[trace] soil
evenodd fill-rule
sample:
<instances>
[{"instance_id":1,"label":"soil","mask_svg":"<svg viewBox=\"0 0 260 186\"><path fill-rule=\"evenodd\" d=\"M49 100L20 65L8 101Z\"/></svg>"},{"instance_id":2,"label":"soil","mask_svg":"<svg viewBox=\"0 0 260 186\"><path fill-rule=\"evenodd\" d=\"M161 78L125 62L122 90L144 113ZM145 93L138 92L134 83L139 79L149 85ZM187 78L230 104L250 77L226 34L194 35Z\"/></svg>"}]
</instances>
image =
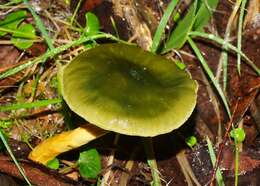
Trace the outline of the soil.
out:
<instances>
[{"instance_id":1,"label":"soil","mask_svg":"<svg viewBox=\"0 0 260 186\"><path fill-rule=\"evenodd\" d=\"M185 45L180 52L181 56L193 78L199 83L197 106L189 120L181 128L170 133L153 138L155 154L163 185L181 186L188 185L209 185L214 169L211 162L206 142L206 135L210 138L219 157L219 167L223 172L225 185L234 185L234 143L232 139L224 137L230 122L220 99L189 45ZM260 97L259 93L260 79L248 65L242 63L240 76L238 75L236 65L236 55L230 51L228 65L228 84L226 94L232 110L234 114L232 118L234 123L244 127L246 134L246 139L241 149L239 163L239 186L260 185L260 139L259 135L260 127ZM137 43L141 47L147 50L152 40L152 36L166 7L170 0L133 0L129 1L121 0L116 1L96 0L83 0L80 8L77 20L83 25L86 11L91 11L99 17L103 31L113 34L117 34L111 22L111 16L115 21L120 39L129 40ZM109 181L110 185L148 185L152 178L150 169L146 162L145 154L141 138L120 135L118 143L114 144L115 134L111 133L87 145L97 148L102 156L102 175L111 170ZM22 165L32 181L35 174L39 179L34 180L35 185L89 185L96 181L79 179L77 182L54 171L49 170L26 160ZM255 17L247 17L242 42L242 51L260 68L260 24L256 22ZM228 19L232 11L233 2L221 0L213 16L210 26L206 28L208 32L212 30L220 36L224 37ZM217 73L221 50L221 46L205 39L196 39L196 42L213 72ZM53 110L36 109L29 119L33 122L37 120L45 129L40 129L36 127L30 130L38 130L37 136L49 130L55 133L65 129L61 123L55 130L51 126L51 120L46 124L46 113L56 121L62 118L60 114ZM18 83L24 76L26 72L22 72L0 81L0 86L6 87L0 90L1 95L0 104L5 104L12 101ZM21 178L11 162L4 153L0 158L0 172L4 173L0 177L0 186L6 179L9 185L19 185L16 179ZM11 45L1 46L0 51L0 72L17 64L15 62L21 52ZM20 142L12 140L10 143L13 149L23 149L15 153L17 157L25 159L30 150L24 143L17 147ZM199 142L191 149L185 142L185 138L192 135L196 136ZM78 156L79 149L62 155L60 159L66 159L71 161ZM36 50L32 51L31 56L36 56L45 51L47 47L43 44L39 44ZM113 149L115 153L115 158L112 165L106 165ZM236 45L236 25L232 31L233 44ZM73 113L74 121L80 124L85 122ZM77 1L71 0L71 12L76 8ZM36 145L43 138L33 138L31 144ZM134 164L129 171L125 167L131 159ZM52 96L57 93L50 88L45 90ZM179 8L185 9L188 4L184 0ZM1 118L9 117L8 113L0 113ZM171 56L178 57L173 52L165 57ZM15 140L21 140L17 135L13 134ZM121 7L128 7L131 14L125 10ZM5 174L17 178L6 177ZM51 181L44 183L42 179ZM47 65L51 66L51 60ZM169 23L170 28L173 23ZM213 185L217 185L214 180Z\"/></svg>"}]
</instances>

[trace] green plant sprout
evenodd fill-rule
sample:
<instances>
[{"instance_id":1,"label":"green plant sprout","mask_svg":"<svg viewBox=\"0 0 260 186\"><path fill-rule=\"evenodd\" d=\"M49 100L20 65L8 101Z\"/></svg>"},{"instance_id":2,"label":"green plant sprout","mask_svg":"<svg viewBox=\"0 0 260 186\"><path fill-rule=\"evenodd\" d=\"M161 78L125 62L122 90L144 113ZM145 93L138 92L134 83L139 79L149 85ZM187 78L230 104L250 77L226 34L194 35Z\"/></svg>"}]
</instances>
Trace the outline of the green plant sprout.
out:
<instances>
[{"instance_id":1,"label":"green plant sprout","mask_svg":"<svg viewBox=\"0 0 260 186\"><path fill-rule=\"evenodd\" d=\"M244 130L242 129L244 128L235 128L231 130L230 135L232 138L238 140L236 141L240 143L243 142L245 139L246 135Z\"/></svg>"},{"instance_id":2,"label":"green plant sprout","mask_svg":"<svg viewBox=\"0 0 260 186\"><path fill-rule=\"evenodd\" d=\"M92 148L93 149L84 150L86 151L81 152L78 160L77 163L79 170L79 172L83 178L90 179L96 179L99 174L100 174L101 170L101 159L99 154L97 150Z\"/></svg>"},{"instance_id":3,"label":"green plant sprout","mask_svg":"<svg viewBox=\"0 0 260 186\"><path fill-rule=\"evenodd\" d=\"M246 136L245 131L244 132L243 128L233 128L230 133L230 136L234 139L235 147L235 186L239 185L238 184L238 178L239 162L239 144L240 144L245 140Z\"/></svg>"},{"instance_id":4,"label":"green plant sprout","mask_svg":"<svg viewBox=\"0 0 260 186\"><path fill-rule=\"evenodd\" d=\"M190 136L185 139L185 143L191 148L193 148L197 143L197 138L194 136Z\"/></svg>"}]
</instances>

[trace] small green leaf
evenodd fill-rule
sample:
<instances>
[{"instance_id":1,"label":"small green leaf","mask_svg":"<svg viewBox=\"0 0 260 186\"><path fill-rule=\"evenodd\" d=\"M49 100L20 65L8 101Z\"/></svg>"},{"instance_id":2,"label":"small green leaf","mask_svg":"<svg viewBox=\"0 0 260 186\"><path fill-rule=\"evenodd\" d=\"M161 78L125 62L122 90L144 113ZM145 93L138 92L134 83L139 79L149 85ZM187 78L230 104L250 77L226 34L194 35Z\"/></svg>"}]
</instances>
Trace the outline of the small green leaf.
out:
<instances>
[{"instance_id":1,"label":"small green leaf","mask_svg":"<svg viewBox=\"0 0 260 186\"><path fill-rule=\"evenodd\" d=\"M202 31L203 27L207 24L211 17L212 13L215 9L219 1L220 0L203 0L199 9L196 15L196 18L193 27L193 31Z\"/></svg>"},{"instance_id":2,"label":"small green leaf","mask_svg":"<svg viewBox=\"0 0 260 186\"><path fill-rule=\"evenodd\" d=\"M9 14L5 17L5 19L0 21L0 28L2 28L16 30L18 25L23 21L27 14L27 12L23 10L19 10L21 11L17 11ZM0 37L2 37L7 34L7 32L1 31L0 32Z\"/></svg>"},{"instance_id":3,"label":"small green leaf","mask_svg":"<svg viewBox=\"0 0 260 186\"><path fill-rule=\"evenodd\" d=\"M182 62L180 60L176 60L175 63L179 69L184 70L186 67L186 65Z\"/></svg>"},{"instance_id":4,"label":"small green leaf","mask_svg":"<svg viewBox=\"0 0 260 186\"><path fill-rule=\"evenodd\" d=\"M81 152L78 160L79 170L81 176L87 179L94 179L97 177L101 170L101 161L100 156L96 149L90 149L83 152Z\"/></svg>"},{"instance_id":5,"label":"small green leaf","mask_svg":"<svg viewBox=\"0 0 260 186\"><path fill-rule=\"evenodd\" d=\"M11 36L16 37L29 39L33 39L36 38L35 31L35 29L32 24L22 24L24 25L19 26L17 30L17 32L16 32Z\"/></svg>"},{"instance_id":6,"label":"small green leaf","mask_svg":"<svg viewBox=\"0 0 260 186\"><path fill-rule=\"evenodd\" d=\"M100 28L100 24L97 16L94 14L90 12L87 12L85 15L86 19L86 23L85 34L89 36L90 35L96 34L99 30Z\"/></svg>"},{"instance_id":7,"label":"small green leaf","mask_svg":"<svg viewBox=\"0 0 260 186\"><path fill-rule=\"evenodd\" d=\"M32 24L26 24L22 25L16 30L21 33L14 33L12 36L11 40L12 42L17 48L22 49L26 49L32 46L33 45L33 41L30 39L23 37L25 36L24 34L28 35L31 38L36 37L35 32L35 30Z\"/></svg>"},{"instance_id":8,"label":"small green leaf","mask_svg":"<svg viewBox=\"0 0 260 186\"><path fill-rule=\"evenodd\" d=\"M234 139L235 139L239 142L243 142L245 139L246 135L243 129L244 128L237 128L233 129L230 133L230 136Z\"/></svg>"},{"instance_id":9,"label":"small green leaf","mask_svg":"<svg viewBox=\"0 0 260 186\"><path fill-rule=\"evenodd\" d=\"M191 148L195 146L197 143L197 138L194 136L190 136L186 138L185 141L187 145Z\"/></svg>"},{"instance_id":10,"label":"small green leaf","mask_svg":"<svg viewBox=\"0 0 260 186\"><path fill-rule=\"evenodd\" d=\"M47 162L47 167L51 168L52 169L57 170L59 168L60 164L58 159L56 158L53 159Z\"/></svg>"},{"instance_id":11,"label":"small green leaf","mask_svg":"<svg viewBox=\"0 0 260 186\"><path fill-rule=\"evenodd\" d=\"M187 39L188 35L192 28L195 18L196 9L197 5L197 0L190 6L188 12L183 19L181 19L172 33L168 41L167 41L163 50L163 53L167 52L172 49L179 49L183 46Z\"/></svg>"}]
</instances>

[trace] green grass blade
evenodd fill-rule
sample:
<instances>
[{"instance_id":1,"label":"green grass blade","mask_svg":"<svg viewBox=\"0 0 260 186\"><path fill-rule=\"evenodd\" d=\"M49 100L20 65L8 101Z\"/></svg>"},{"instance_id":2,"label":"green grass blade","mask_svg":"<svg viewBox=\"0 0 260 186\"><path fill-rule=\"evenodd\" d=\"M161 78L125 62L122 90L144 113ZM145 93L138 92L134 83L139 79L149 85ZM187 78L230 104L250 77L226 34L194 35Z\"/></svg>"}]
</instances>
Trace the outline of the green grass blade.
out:
<instances>
[{"instance_id":1,"label":"green grass blade","mask_svg":"<svg viewBox=\"0 0 260 186\"><path fill-rule=\"evenodd\" d=\"M206 139L209 153L213 167L214 167L216 162L216 158L214 150L211 142L208 136L207 135ZM218 167L216 174L216 179L219 186L225 186L223 177L220 170L219 169Z\"/></svg>"},{"instance_id":2,"label":"green grass blade","mask_svg":"<svg viewBox=\"0 0 260 186\"><path fill-rule=\"evenodd\" d=\"M1 129L0 130L0 137L9 154L14 162L20 173L23 177L29 186L33 186L32 185L29 180L25 174L23 169L19 164L12 152L5 138Z\"/></svg>"},{"instance_id":3,"label":"green grass blade","mask_svg":"<svg viewBox=\"0 0 260 186\"><path fill-rule=\"evenodd\" d=\"M222 61L223 69L223 84L224 90L226 90L227 84L228 73L227 72L228 64L228 60L227 45L229 42L232 26L233 22L235 19L235 17L240 6L242 0L236 0L236 2L232 8L234 8L233 9L229 18L228 21L226 28L224 39L225 42L223 43L222 48L223 49L221 55L220 59L219 60L220 65L221 63Z\"/></svg>"},{"instance_id":4,"label":"green grass blade","mask_svg":"<svg viewBox=\"0 0 260 186\"><path fill-rule=\"evenodd\" d=\"M150 51L155 54L159 46L161 39L163 36L165 28L170 17L174 9L179 1L180 0L172 0L165 11L163 17L162 17L154 35L152 45Z\"/></svg>"},{"instance_id":5,"label":"green grass blade","mask_svg":"<svg viewBox=\"0 0 260 186\"><path fill-rule=\"evenodd\" d=\"M91 39L86 37L82 37L77 40L71 42L65 45L63 45L54 49L55 50L48 51L43 55L31 61L29 61L25 63L13 68L1 73L0 74L0 80L15 74L29 67L34 64L43 63L45 62L47 58L49 58L53 57L58 54L72 47L77 46L87 41L91 40Z\"/></svg>"},{"instance_id":6,"label":"green grass blade","mask_svg":"<svg viewBox=\"0 0 260 186\"><path fill-rule=\"evenodd\" d=\"M7 14L3 20L0 20L0 26L6 25L18 20L24 20L26 18L27 14L28 13L24 10L20 10L18 11L17 11Z\"/></svg>"},{"instance_id":7,"label":"green grass blade","mask_svg":"<svg viewBox=\"0 0 260 186\"><path fill-rule=\"evenodd\" d=\"M229 43L226 44L227 48L228 49L229 49L235 52L240 54L244 59L247 64L253 69L254 69L257 74L260 75L260 69L254 64L252 60L251 60L241 51L233 45ZM205 32L200 32L194 31L196 32L190 32L189 35L192 36L197 36L211 40L221 45L225 42L224 39L223 39L212 34L204 33Z\"/></svg>"},{"instance_id":8,"label":"green grass blade","mask_svg":"<svg viewBox=\"0 0 260 186\"><path fill-rule=\"evenodd\" d=\"M50 50L53 50L55 48L52 43L52 41L49 36L43 23L41 20L41 19L36 13L32 6L29 4L28 0L23 0L24 3L27 7L31 13L34 18L36 25L41 32L43 37L45 40Z\"/></svg>"},{"instance_id":9,"label":"green grass blade","mask_svg":"<svg viewBox=\"0 0 260 186\"><path fill-rule=\"evenodd\" d=\"M82 0L79 0L75 9L73 13L72 17L70 21L70 24L73 25L74 21L79 9L82 2Z\"/></svg>"},{"instance_id":10,"label":"green grass blade","mask_svg":"<svg viewBox=\"0 0 260 186\"><path fill-rule=\"evenodd\" d=\"M244 19L245 8L247 1L248 0L242 0L241 6L240 8L240 12L238 24L237 42L237 47L239 51L241 51L242 35L243 17ZM241 54L239 53L237 53L237 69L240 76L241 73Z\"/></svg>"},{"instance_id":11,"label":"green grass blade","mask_svg":"<svg viewBox=\"0 0 260 186\"><path fill-rule=\"evenodd\" d=\"M222 101L227 112L229 117L231 117L231 114L229 106L226 98L219 84L210 68L202 55L199 49L196 45L191 38L188 37L188 41L191 47L195 53L199 60L203 68L212 82L218 93Z\"/></svg>"},{"instance_id":12,"label":"green grass blade","mask_svg":"<svg viewBox=\"0 0 260 186\"><path fill-rule=\"evenodd\" d=\"M196 17L195 21L193 25L193 30L196 31L202 31L203 27L208 23L211 17L213 11L216 7L219 1L220 0L203 0L203 1L196 15Z\"/></svg>"},{"instance_id":13,"label":"green grass blade","mask_svg":"<svg viewBox=\"0 0 260 186\"><path fill-rule=\"evenodd\" d=\"M193 2L184 18L182 19L178 22L176 27L172 33L169 39L166 43L162 52L163 53L167 52L172 49L179 49L183 46L187 39L188 35L192 28L193 24L195 20L196 11L197 5L197 0Z\"/></svg>"},{"instance_id":14,"label":"green grass blade","mask_svg":"<svg viewBox=\"0 0 260 186\"><path fill-rule=\"evenodd\" d=\"M65 45L58 47L53 50L48 51L43 55L37 58L32 61L29 61L25 63L13 68L1 73L0 74L0 80L15 74L34 64L43 63L45 62L47 58L49 58L53 57L58 54L72 47L78 46L85 42L103 38L105 39L109 39L123 43L128 44L129 44L128 42L121 40L114 36L110 34L102 33L99 34L86 37L85 36L81 37L80 38Z\"/></svg>"},{"instance_id":15,"label":"green grass blade","mask_svg":"<svg viewBox=\"0 0 260 186\"><path fill-rule=\"evenodd\" d=\"M62 99L50 99L46 100L43 100L37 101L30 103L19 103L7 105L2 105L0 106L0 110L1 112L5 111L9 111L21 109L26 109L38 107L42 107L47 106L51 104L55 104L63 102L62 101Z\"/></svg>"},{"instance_id":16,"label":"green grass blade","mask_svg":"<svg viewBox=\"0 0 260 186\"><path fill-rule=\"evenodd\" d=\"M116 22L115 21L113 17L111 15L110 18L113 29L115 32L117 38L120 38L118 29L117 28Z\"/></svg>"},{"instance_id":17,"label":"green grass blade","mask_svg":"<svg viewBox=\"0 0 260 186\"><path fill-rule=\"evenodd\" d=\"M29 39L35 39L38 37L34 35L33 35L30 33L20 32L22 31L16 30L5 28L0 26L0 30L1 32L5 32L15 34L20 36L18 37Z\"/></svg>"},{"instance_id":18,"label":"green grass blade","mask_svg":"<svg viewBox=\"0 0 260 186\"><path fill-rule=\"evenodd\" d=\"M21 3L22 0L12 0L4 4L2 4L0 5L0 9L8 9L13 8L11 6Z\"/></svg>"},{"instance_id":19,"label":"green grass blade","mask_svg":"<svg viewBox=\"0 0 260 186\"><path fill-rule=\"evenodd\" d=\"M29 61L26 63L22 64L18 66L8 70L4 72L0 73L0 80L15 74L19 72L32 65L33 63L34 65L34 61Z\"/></svg>"},{"instance_id":20,"label":"green grass blade","mask_svg":"<svg viewBox=\"0 0 260 186\"><path fill-rule=\"evenodd\" d=\"M153 180L151 185L154 186L162 186L160 179L159 172L157 165L156 158L155 158L153 145L152 138L150 137L146 138L143 138L144 147L147 158L147 162L150 167L152 174Z\"/></svg>"}]
</instances>

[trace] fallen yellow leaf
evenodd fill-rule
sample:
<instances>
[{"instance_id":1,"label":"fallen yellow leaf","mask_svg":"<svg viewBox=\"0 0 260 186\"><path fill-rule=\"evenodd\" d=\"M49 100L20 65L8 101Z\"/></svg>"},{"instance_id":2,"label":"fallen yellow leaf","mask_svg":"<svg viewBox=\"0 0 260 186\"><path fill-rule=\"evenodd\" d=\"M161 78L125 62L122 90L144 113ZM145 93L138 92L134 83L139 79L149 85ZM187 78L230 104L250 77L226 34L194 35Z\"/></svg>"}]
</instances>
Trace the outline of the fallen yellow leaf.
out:
<instances>
[{"instance_id":1,"label":"fallen yellow leaf","mask_svg":"<svg viewBox=\"0 0 260 186\"><path fill-rule=\"evenodd\" d=\"M86 144L95 139L109 132L91 125L82 126L84 127L79 127L73 130L64 132L60 134L58 134L53 137L49 138L41 143L33 149L28 158L36 162L46 165L48 161L52 160L53 159L60 154L79 147Z\"/></svg>"}]
</instances>

